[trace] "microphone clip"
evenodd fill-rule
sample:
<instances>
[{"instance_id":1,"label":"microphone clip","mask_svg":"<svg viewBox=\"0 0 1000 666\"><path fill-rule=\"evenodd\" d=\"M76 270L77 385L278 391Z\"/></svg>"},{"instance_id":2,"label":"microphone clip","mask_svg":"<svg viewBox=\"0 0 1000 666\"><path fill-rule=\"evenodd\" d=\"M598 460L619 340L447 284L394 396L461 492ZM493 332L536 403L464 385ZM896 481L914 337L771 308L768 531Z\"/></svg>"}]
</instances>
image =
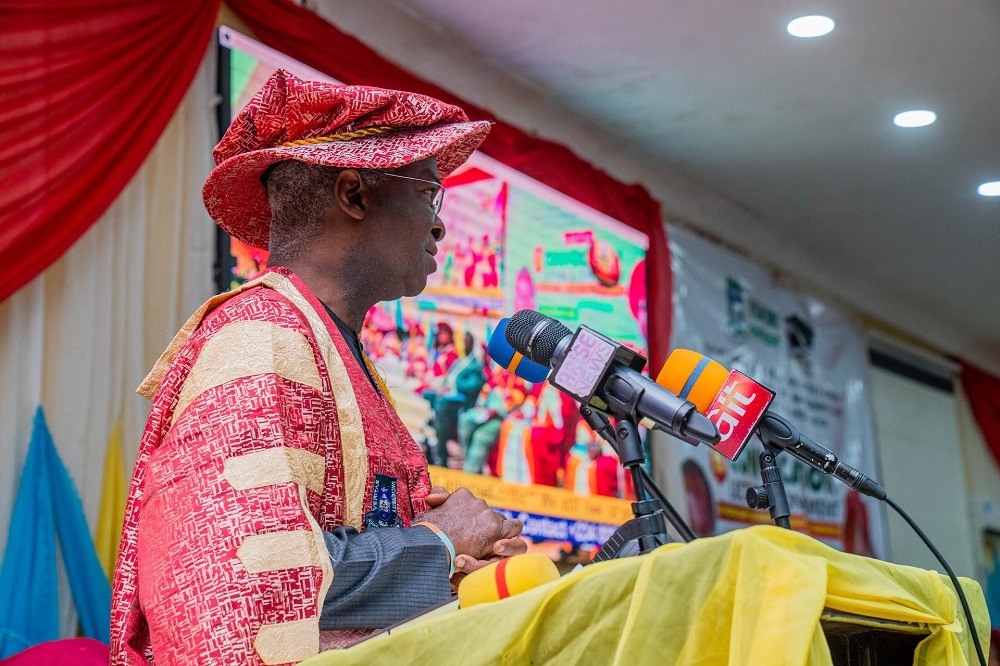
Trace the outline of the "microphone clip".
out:
<instances>
[{"instance_id":1,"label":"microphone clip","mask_svg":"<svg viewBox=\"0 0 1000 666\"><path fill-rule=\"evenodd\" d=\"M567 343L562 340L552 357L552 372L549 378L550 383L573 397L585 405L590 405L602 411L608 411L608 403L598 393L611 365L616 362L639 372L646 366L646 359L637 353L586 326L581 325Z\"/></svg>"}]
</instances>

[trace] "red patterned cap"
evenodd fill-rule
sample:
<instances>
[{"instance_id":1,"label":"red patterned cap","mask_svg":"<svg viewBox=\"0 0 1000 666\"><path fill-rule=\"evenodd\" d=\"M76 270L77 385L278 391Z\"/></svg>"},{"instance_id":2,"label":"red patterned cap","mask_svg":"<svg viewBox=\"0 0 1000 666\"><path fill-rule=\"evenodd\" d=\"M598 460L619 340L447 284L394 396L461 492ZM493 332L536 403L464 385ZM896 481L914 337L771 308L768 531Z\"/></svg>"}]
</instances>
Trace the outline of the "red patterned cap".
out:
<instances>
[{"instance_id":1,"label":"red patterned cap","mask_svg":"<svg viewBox=\"0 0 1000 666\"><path fill-rule=\"evenodd\" d=\"M471 122L461 109L424 95L364 86L349 86L302 80L279 68L237 116L213 152L217 166L210 174L202 191L206 208L216 222L238 240L265 249L268 245L271 212L260 177L269 166L279 161L292 160L343 168L391 169L436 156L440 176L445 177L462 164L483 140L491 128L488 121Z\"/></svg>"}]
</instances>

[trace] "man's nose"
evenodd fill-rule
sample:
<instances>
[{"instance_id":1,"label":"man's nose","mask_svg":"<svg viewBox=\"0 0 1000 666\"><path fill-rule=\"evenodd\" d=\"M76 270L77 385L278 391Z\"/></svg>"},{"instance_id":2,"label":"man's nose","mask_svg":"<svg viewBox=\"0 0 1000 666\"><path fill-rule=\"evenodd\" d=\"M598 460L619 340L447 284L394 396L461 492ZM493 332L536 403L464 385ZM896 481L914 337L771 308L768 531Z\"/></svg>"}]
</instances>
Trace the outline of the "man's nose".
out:
<instances>
[{"instance_id":1,"label":"man's nose","mask_svg":"<svg viewBox=\"0 0 1000 666\"><path fill-rule=\"evenodd\" d=\"M446 227L444 223L439 216L436 215L434 224L431 231L432 235L436 241L441 241L445 237L446 233Z\"/></svg>"}]
</instances>

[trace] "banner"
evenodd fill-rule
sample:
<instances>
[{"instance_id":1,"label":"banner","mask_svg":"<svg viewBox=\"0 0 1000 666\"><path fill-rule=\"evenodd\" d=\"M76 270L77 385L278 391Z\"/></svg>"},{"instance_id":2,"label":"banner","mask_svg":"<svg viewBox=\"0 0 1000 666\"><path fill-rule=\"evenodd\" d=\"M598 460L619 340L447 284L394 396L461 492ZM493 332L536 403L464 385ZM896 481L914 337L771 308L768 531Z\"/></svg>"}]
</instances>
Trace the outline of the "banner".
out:
<instances>
[{"instance_id":1,"label":"banner","mask_svg":"<svg viewBox=\"0 0 1000 666\"><path fill-rule=\"evenodd\" d=\"M760 267L681 229L670 227L669 233L674 279L674 324L670 348L692 349L757 380L777 393L770 410L788 419L799 431L835 453L840 459L878 479L872 415L868 393L866 347L860 329L847 315L811 296L780 286ZM786 453L776 456L792 512L791 526L840 550L882 558L887 552L883 507L877 501L859 495L841 482L809 467ZM747 508L746 489L761 484L758 456L763 447L756 436L734 463L708 447L675 442L676 459L681 468L691 525L698 535L718 534L753 524L770 522L769 512Z\"/></svg>"}]
</instances>

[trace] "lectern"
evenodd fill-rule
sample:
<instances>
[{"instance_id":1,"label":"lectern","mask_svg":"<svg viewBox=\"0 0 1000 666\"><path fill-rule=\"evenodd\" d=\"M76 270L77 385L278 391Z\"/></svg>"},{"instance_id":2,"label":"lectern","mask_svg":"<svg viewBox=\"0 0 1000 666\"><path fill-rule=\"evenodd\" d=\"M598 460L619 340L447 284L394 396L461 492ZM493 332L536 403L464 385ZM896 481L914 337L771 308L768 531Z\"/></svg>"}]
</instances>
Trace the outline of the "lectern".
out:
<instances>
[{"instance_id":1,"label":"lectern","mask_svg":"<svg viewBox=\"0 0 1000 666\"><path fill-rule=\"evenodd\" d=\"M325 652L301 663L305 666L398 663L403 656L408 663L514 664L667 664L675 666L730 664L769 666L864 666L912 663L918 645L922 663L935 666L960 666L976 663L976 654L959 600L947 577L929 571L841 553L808 536L764 524L684 544L667 544L645 555L592 564L552 582L498 602L485 603L415 622L400 630L344 650ZM960 579L983 642L989 641L989 619L982 590L975 581Z\"/></svg>"}]
</instances>

